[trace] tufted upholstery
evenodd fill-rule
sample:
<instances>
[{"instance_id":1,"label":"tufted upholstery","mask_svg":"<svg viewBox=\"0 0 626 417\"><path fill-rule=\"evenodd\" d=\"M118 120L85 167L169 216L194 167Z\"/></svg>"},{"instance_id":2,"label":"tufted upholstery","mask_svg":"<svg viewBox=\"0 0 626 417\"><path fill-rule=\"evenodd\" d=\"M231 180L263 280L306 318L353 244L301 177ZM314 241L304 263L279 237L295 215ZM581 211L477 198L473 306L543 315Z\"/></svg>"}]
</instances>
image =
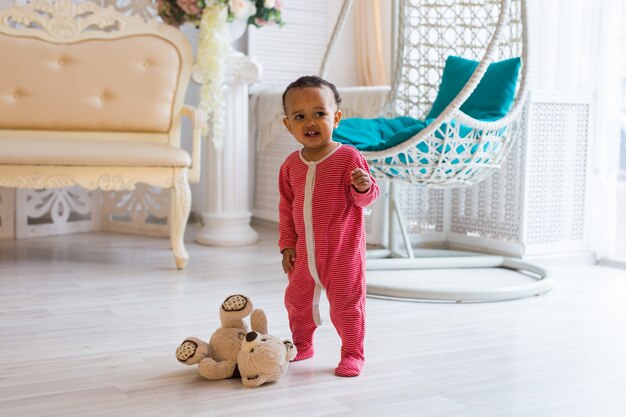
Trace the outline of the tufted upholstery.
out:
<instances>
[{"instance_id":1,"label":"tufted upholstery","mask_svg":"<svg viewBox=\"0 0 626 417\"><path fill-rule=\"evenodd\" d=\"M57 44L34 38L15 38L0 34L0 54L3 62L0 80L0 127L7 129L44 129L89 131L166 132L171 128L174 97L182 59L173 45L153 36L133 36L123 39L90 40L69 44ZM51 107L51 101L58 104Z\"/></svg>"}]
</instances>

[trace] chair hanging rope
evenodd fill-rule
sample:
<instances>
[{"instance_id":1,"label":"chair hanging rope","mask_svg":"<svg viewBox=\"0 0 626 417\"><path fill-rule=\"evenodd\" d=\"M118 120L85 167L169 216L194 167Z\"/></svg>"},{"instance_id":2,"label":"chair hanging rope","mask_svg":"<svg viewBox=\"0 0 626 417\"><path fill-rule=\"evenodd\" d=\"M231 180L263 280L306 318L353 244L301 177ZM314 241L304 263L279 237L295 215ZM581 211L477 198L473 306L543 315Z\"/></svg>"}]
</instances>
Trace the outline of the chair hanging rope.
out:
<instances>
[{"instance_id":1,"label":"chair hanging rope","mask_svg":"<svg viewBox=\"0 0 626 417\"><path fill-rule=\"evenodd\" d=\"M329 62L334 54L337 40L343 31L346 21L353 4L353 0L344 0L339 15L337 19L330 39L328 43L320 66L319 75L320 77L325 78L327 74Z\"/></svg>"}]
</instances>

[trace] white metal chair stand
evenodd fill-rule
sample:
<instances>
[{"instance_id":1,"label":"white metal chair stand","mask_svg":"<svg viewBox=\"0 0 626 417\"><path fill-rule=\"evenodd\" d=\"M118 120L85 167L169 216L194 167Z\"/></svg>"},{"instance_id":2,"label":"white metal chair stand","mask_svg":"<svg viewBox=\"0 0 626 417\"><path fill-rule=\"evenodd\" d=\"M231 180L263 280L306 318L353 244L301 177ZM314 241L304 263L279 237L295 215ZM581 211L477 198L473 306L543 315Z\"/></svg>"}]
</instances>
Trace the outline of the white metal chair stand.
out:
<instances>
[{"instance_id":1,"label":"white metal chair stand","mask_svg":"<svg viewBox=\"0 0 626 417\"><path fill-rule=\"evenodd\" d=\"M540 295L550 290L554 285L554 280L546 269L529 262L510 257L461 251L433 249L421 249L415 250L412 246L403 215L395 198L397 188L394 181L390 181L387 215L388 225L388 248L368 250L367 257L367 271L391 271L383 276L368 273L367 294L377 298L466 302L503 301ZM446 269L460 269L463 268L502 268L518 272L523 275L517 283L505 286L501 285L496 287L482 288L470 282L465 286L445 285L440 282L435 285L422 284L416 285L401 285L394 278L394 271L420 270L419 275L429 274L424 270ZM401 234L402 245L398 246L397 233ZM401 282L403 277L398 277Z\"/></svg>"}]
</instances>

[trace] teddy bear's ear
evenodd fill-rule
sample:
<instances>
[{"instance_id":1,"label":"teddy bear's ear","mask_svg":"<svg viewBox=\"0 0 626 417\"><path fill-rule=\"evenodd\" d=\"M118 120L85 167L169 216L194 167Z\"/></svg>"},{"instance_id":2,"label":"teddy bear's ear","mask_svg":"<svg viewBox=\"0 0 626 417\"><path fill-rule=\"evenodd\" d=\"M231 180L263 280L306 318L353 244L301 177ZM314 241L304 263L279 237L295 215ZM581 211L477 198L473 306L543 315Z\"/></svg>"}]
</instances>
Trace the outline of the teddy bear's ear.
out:
<instances>
[{"instance_id":1,"label":"teddy bear's ear","mask_svg":"<svg viewBox=\"0 0 626 417\"><path fill-rule=\"evenodd\" d=\"M254 309L251 314L250 318L251 330L261 334L268 334L268 330L267 321L266 315L263 310L259 309Z\"/></svg>"},{"instance_id":2,"label":"teddy bear's ear","mask_svg":"<svg viewBox=\"0 0 626 417\"><path fill-rule=\"evenodd\" d=\"M286 339L282 341L284 345L285 345L287 353L287 357L288 361L291 361L296 357L297 353L297 349L291 340Z\"/></svg>"}]
</instances>

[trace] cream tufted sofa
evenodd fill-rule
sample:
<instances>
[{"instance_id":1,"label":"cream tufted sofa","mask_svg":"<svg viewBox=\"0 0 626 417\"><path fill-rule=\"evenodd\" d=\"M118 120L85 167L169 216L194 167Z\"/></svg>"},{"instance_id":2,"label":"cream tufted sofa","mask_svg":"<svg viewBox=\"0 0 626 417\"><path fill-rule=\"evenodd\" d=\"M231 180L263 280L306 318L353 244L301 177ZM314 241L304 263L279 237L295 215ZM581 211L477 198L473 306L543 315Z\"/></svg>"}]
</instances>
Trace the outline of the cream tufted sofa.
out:
<instances>
[{"instance_id":1,"label":"cream tufted sofa","mask_svg":"<svg viewBox=\"0 0 626 417\"><path fill-rule=\"evenodd\" d=\"M183 270L189 258L183 240L191 199L189 182L198 181L202 119L196 109L182 105L191 74L192 50L185 37L176 29L166 25L126 17L110 9L103 9L90 2L75 4L68 0L49 1L40 0L0 11L0 186L39 189L79 185L88 189L131 190L140 182L171 189L170 237L177 267ZM191 156L180 145L180 126L182 116L190 117L193 125L193 148Z\"/></svg>"}]
</instances>

